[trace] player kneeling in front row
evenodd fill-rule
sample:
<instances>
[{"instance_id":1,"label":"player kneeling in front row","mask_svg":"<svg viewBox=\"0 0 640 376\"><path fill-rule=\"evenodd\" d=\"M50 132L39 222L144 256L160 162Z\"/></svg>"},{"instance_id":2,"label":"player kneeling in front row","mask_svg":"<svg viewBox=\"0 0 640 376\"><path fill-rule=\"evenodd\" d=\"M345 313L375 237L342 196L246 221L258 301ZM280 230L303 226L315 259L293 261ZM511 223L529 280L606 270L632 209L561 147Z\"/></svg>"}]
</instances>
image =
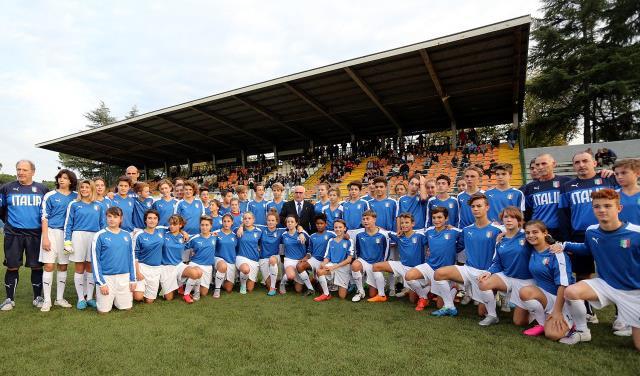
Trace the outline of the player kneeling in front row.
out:
<instances>
[{"instance_id":1,"label":"player kneeling in front row","mask_svg":"<svg viewBox=\"0 0 640 376\"><path fill-rule=\"evenodd\" d=\"M191 257L188 266L197 269L201 273L196 273L196 278L188 277L183 296L183 300L190 304L195 300L199 300L201 296L206 296L209 290L212 278L213 268L217 238L211 234L212 222L212 218L205 215L200 218L200 234L193 236L189 241L187 245L187 249L191 249ZM193 297L189 296L193 290Z\"/></svg>"},{"instance_id":2,"label":"player kneeling in front row","mask_svg":"<svg viewBox=\"0 0 640 376\"><path fill-rule=\"evenodd\" d=\"M517 208L513 206L508 206L497 216L504 225L506 231L503 237L497 243L492 263L487 272L480 275L478 284L482 291L499 291L505 293L508 298L503 304L513 303L516 307L513 316L514 325L525 326L529 325L529 313L526 307L520 299L520 291L523 287L536 284L529 270L529 261L531 256L532 248L527 242L522 226L524 219L523 213Z\"/></svg>"},{"instance_id":3,"label":"player kneeling in front row","mask_svg":"<svg viewBox=\"0 0 640 376\"><path fill-rule=\"evenodd\" d=\"M574 344L576 339L580 341L587 341L591 339L586 319L586 308L582 300L565 300L564 293L566 287L573 283L573 278L570 259L562 252L553 254L549 246L555 242L549 234L547 227L542 221L533 220L526 223L525 232L527 240L533 249L529 264L529 269L537 286L525 286L520 289L520 299L528 310L532 312L538 325L525 331L524 335L535 336L544 334L549 339L567 344ZM575 332L572 328L575 323ZM580 333L576 337L574 333Z\"/></svg>"},{"instance_id":4,"label":"player kneeling in front row","mask_svg":"<svg viewBox=\"0 0 640 376\"><path fill-rule=\"evenodd\" d=\"M357 293L352 299L353 302L358 302L366 297L363 285L363 273L369 286L369 293L370 301L386 301L385 288L385 280L382 272L373 272L373 265L387 260L389 255L389 243L388 232L376 226L377 213L372 210L366 210L362 216L362 223L365 228L353 233L355 234L355 251L356 257L351 266L352 276L357 288Z\"/></svg>"},{"instance_id":5,"label":"player kneeling in front row","mask_svg":"<svg viewBox=\"0 0 640 376\"><path fill-rule=\"evenodd\" d=\"M134 262L135 257L130 234L120 228L123 214L119 207L112 207L106 210L107 218L107 228L99 231L95 235L91 249L92 255L93 272L96 281L100 287L96 299L98 313L108 313L114 305L121 310L131 310L133 299L132 293L136 286L136 276Z\"/></svg>"},{"instance_id":6,"label":"player kneeling in front row","mask_svg":"<svg viewBox=\"0 0 640 376\"><path fill-rule=\"evenodd\" d=\"M163 254L164 238L167 227L161 227L157 226L159 221L160 215L158 211L153 209L145 211L143 219L146 225L144 230L136 233L132 238L135 256L136 266L137 285L133 295L135 301L144 301L149 304L154 302L157 297L162 273L162 260Z\"/></svg>"},{"instance_id":7,"label":"player kneeling in front row","mask_svg":"<svg viewBox=\"0 0 640 376\"><path fill-rule=\"evenodd\" d=\"M347 229L345 220L339 219L335 219L333 224L336 237L328 241L324 260L317 271L318 279L324 293L313 300L319 302L331 299L327 283L327 278L332 279L334 284L339 287L338 294L341 299L345 299L347 295L347 290L351 276L350 267L354 252L353 247L353 243L349 240L344 238Z\"/></svg>"},{"instance_id":8,"label":"player kneeling in front row","mask_svg":"<svg viewBox=\"0 0 640 376\"><path fill-rule=\"evenodd\" d=\"M427 262L419 265L408 271L405 277L406 282L411 289L417 293L419 298L416 307L416 311L422 311L428 304L428 294L430 290L442 300L442 307L438 310L431 313L435 316L457 316L457 311L453 302L457 290L446 281L434 281L434 271L442 267L455 265L457 253L463 249L463 244L460 239L462 231L457 228L447 228L448 212L447 207L435 207L431 212L431 222L433 226L426 229L425 234L428 247L428 257Z\"/></svg>"},{"instance_id":9,"label":"player kneeling in front row","mask_svg":"<svg viewBox=\"0 0 640 376\"><path fill-rule=\"evenodd\" d=\"M564 243L564 250L578 254L590 254L594 257L598 270L598 278L584 280L566 288L564 294L567 299L577 299L588 300L594 308L600 309L610 304L615 304L618 308L618 318L624 323L632 327L632 337L636 349L640 351L640 226L634 224L621 222L618 216L621 210L620 195L611 189L603 189L591 193L593 209L599 224L588 227L586 231L585 243ZM575 332L572 344L581 340L585 333Z\"/></svg>"},{"instance_id":10,"label":"player kneeling in front row","mask_svg":"<svg viewBox=\"0 0 640 376\"><path fill-rule=\"evenodd\" d=\"M240 286L240 293L245 294L253 291L258 274L259 268L259 261L260 257L259 248L260 241L262 237L262 230L254 225L255 217L252 212L245 212L243 215L243 225L237 231L238 242L237 255L235 264L239 272Z\"/></svg>"}]
</instances>

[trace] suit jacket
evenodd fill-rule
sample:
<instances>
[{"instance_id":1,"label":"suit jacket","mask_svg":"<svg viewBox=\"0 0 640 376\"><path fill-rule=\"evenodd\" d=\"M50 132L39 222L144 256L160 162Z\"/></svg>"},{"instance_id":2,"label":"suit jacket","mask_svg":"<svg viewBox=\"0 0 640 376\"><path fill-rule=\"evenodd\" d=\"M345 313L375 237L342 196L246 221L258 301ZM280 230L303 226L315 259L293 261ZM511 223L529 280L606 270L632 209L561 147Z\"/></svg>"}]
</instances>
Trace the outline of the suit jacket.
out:
<instances>
[{"instance_id":1,"label":"suit jacket","mask_svg":"<svg viewBox=\"0 0 640 376\"><path fill-rule=\"evenodd\" d=\"M308 200L304 200L303 202L301 214L299 217L299 224L310 234L316 231L314 222L315 212L314 205L310 202ZM286 226L285 221L286 217L291 214L297 215L297 210L295 201L291 200L284 203L282 209L280 213L280 221L283 226Z\"/></svg>"}]
</instances>

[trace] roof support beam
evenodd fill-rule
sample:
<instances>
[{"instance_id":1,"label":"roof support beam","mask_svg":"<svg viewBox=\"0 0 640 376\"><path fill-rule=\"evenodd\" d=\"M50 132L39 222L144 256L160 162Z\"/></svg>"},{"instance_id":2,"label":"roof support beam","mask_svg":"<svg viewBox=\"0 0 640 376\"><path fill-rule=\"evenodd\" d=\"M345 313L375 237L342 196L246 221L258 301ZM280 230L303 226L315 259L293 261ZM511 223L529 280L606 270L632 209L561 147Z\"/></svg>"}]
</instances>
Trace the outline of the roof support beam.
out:
<instances>
[{"instance_id":1,"label":"roof support beam","mask_svg":"<svg viewBox=\"0 0 640 376\"><path fill-rule=\"evenodd\" d=\"M223 124L237 131L255 139L259 141L273 145L275 145L275 141L269 140L254 133L246 130L240 127L237 123L211 111L202 109L192 106L191 109L213 120Z\"/></svg>"},{"instance_id":2,"label":"roof support beam","mask_svg":"<svg viewBox=\"0 0 640 376\"><path fill-rule=\"evenodd\" d=\"M455 122L455 117L449 103L449 96L446 92L439 78L431 60L430 57L425 49L421 49L420 54L424 64L427 69L436 90L442 101L444 108L447 113L449 117L450 121Z\"/></svg>"},{"instance_id":3,"label":"roof support beam","mask_svg":"<svg viewBox=\"0 0 640 376\"><path fill-rule=\"evenodd\" d=\"M233 98L250 108L264 116L274 122L290 131L304 138L311 139L309 138L313 138L307 133L294 128L282 121L279 117L268 110L250 100L234 95Z\"/></svg>"},{"instance_id":4,"label":"roof support beam","mask_svg":"<svg viewBox=\"0 0 640 376\"><path fill-rule=\"evenodd\" d=\"M362 78L360 78L354 70L349 67L343 68L351 78L364 92L372 101L383 113L396 127L400 135L403 129L397 120L382 103L378 97L375 93Z\"/></svg>"},{"instance_id":5,"label":"roof support beam","mask_svg":"<svg viewBox=\"0 0 640 376\"><path fill-rule=\"evenodd\" d=\"M514 32L515 45L514 60L515 60L514 67L514 72L512 92L513 98L512 96L513 113L519 113L518 109L519 105L518 101L519 99L519 90L520 64L520 60L522 39L521 32L520 28L517 28Z\"/></svg>"},{"instance_id":6,"label":"roof support beam","mask_svg":"<svg viewBox=\"0 0 640 376\"><path fill-rule=\"evenodd\" d=\"M141 160L150 161L149 155L141 154L134 151L130 149L129 150L117 147L109 144L94 140L91 140L84 137L83 136L80 140L96 145L108 148L123 153L134 155L141 159Z\"/></svg>"},{"instance_id":7,"label":"roof support beam","mask_svg":"<svg viewBox=\"0 0 640 376\"><path fill-rule=\"evenodd\" d=\"M134 149L127 149L127 151L131 150L132 151L142 151L151 149L155 152L158 152L167 156L174 156L175 154L165 150L161 147L164 145L155 145L146 143L145 144L146 140L133 139L118 135L114 132L110 132L107 134L111 137L119 139L124 141L128 143L130 142L134 142L140 145Z\"/></svg>"},{"instance_id":8,"label":"roof support beam","mask_svg":"<svg viewBox=\"0 0 640 376\"><path fill-rule=\"evenodd\" d=\"M320 104L308 94L297 88L291 84L286 82L282 84L287 88L287 89L300 98L316 110L326 117L333 123L337 125L345 131L349 133L350 135L354 135L353 131L351 127L345 124L333 116Z\"/></svg>"},{"instance_id":9,"label":"roof support beam","mask_svg":"<svg viewBox=\"0 0 640 376\"><path fill-rule=\"evenodd\" d=\"M188 125L183 123L183 122L171 119L168 117L163 115L159 115L155 117L173 125L181 129L203 138L209 141L222 145L227 146L231 146L230 144L224 141L211 137L205 133L201 131L196 130L192 128Z\"/></svg>"},{"instance_id":10,"label":"roof support beam","mask_svg":"<svg viewBox=\"0 0 640 376\"><path fill-rule=\"evenodd\" d=\"M129 123L124 126L126 126L154 137L161 139L165 141L183 146L189 150L193 150L201 153L205 153L209 154L209 152L195 146L186 144L175 139L171 139L170 136L162 134L156 131L152 132L140 127L139 125Z\"/></svg>"},{"instance_id":11,"label":"roof support beam","mask_svg":"<svg viewBox=\"0 0 640 376\"><path fill-rule=\"evenodd\" d=\"M76 149L85 153L96 153L96 150L92 150L81 147L74 144L72 145L64 143L66 144L61 145L66 148ZM123 158L117 157L111 155L107 155L105 159L109 159L121 161L124 163L129 164L131 163L131 161ZM86 159L90 159L92 158L88 158Z\"/></svg>"}]
</instances>

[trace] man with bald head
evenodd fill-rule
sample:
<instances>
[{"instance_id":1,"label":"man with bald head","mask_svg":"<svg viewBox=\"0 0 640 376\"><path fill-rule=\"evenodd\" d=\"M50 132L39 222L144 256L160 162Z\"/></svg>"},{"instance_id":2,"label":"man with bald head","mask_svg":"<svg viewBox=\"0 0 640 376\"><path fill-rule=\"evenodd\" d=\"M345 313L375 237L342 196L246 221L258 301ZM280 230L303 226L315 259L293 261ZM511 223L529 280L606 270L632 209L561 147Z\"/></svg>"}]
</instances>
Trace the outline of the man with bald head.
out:
<instances>
[{"instance_id":1,"label":"man with bald head","mask_svg":"<svg viewBox=\"0 0 640 376\"><path fill-rule=\"evenodd\" d=\"M0 306L0 310L5 311L11 310L15 305L15 294L19 277L19 268L23 265L31 269L31 282L34 296L33 305L41 309L44 300L42 296L42 265L39 261L41 234L42 200L48 189L42 184L32 181L35 173L35 164L28 160L19 160L16 165L16 171L17 181L7 183L0 187L0 215L5 224L4 249L5 258L4 264L7 268L5 276L6 299Z\"/></svg>"},{"instance_id":2,"label":"man with bald head","mask_svg":"<svg viewBox=\"0 0 640 376\"><path fill-rule=\"evenodd\" d=\"M293 200L285 202L280 213L280 221L282 226L285 226L286 217L293 214L299 219L299 225L303 227L307 232L311 233L315 232L314 213L315 215L314 206L310 201L304 199L305 189L303 186L296 186L294 189Z\"/></svg>"}]
</instances>

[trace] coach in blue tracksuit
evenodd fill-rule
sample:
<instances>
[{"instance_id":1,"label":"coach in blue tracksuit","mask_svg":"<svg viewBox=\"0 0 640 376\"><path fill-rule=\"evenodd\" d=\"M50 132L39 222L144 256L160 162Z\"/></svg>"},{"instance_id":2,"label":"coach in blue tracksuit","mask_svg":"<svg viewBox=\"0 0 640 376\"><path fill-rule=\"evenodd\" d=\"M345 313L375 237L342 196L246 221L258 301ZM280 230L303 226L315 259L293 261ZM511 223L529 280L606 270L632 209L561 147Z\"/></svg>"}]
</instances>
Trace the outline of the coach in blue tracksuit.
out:
<instances>
[{"instance_id":1,"label":"coach in blue tracksuit","mask_svg":"<svg viewBox=\"0 0 640 376\"><path fill-rule=\"evenodd\" d=\"M41 309L43 303L42 292L42 264L38 261L41 241L41 207L43 196L49 191L44 185L33 181L35 170L35 164L27 160L20 160L16 165L17 181L4 184L0 189L0 215L5 223L4 251L5 255L4 263L7 268L5 276L6 299L0 306L0 310L5 311L11 310L15 305L14 297L19 277L19 268L23 263L23 257L26 253L25 266L31 268L31 280L34 297L33 305Z\"/></svg>"}]
</instances>

